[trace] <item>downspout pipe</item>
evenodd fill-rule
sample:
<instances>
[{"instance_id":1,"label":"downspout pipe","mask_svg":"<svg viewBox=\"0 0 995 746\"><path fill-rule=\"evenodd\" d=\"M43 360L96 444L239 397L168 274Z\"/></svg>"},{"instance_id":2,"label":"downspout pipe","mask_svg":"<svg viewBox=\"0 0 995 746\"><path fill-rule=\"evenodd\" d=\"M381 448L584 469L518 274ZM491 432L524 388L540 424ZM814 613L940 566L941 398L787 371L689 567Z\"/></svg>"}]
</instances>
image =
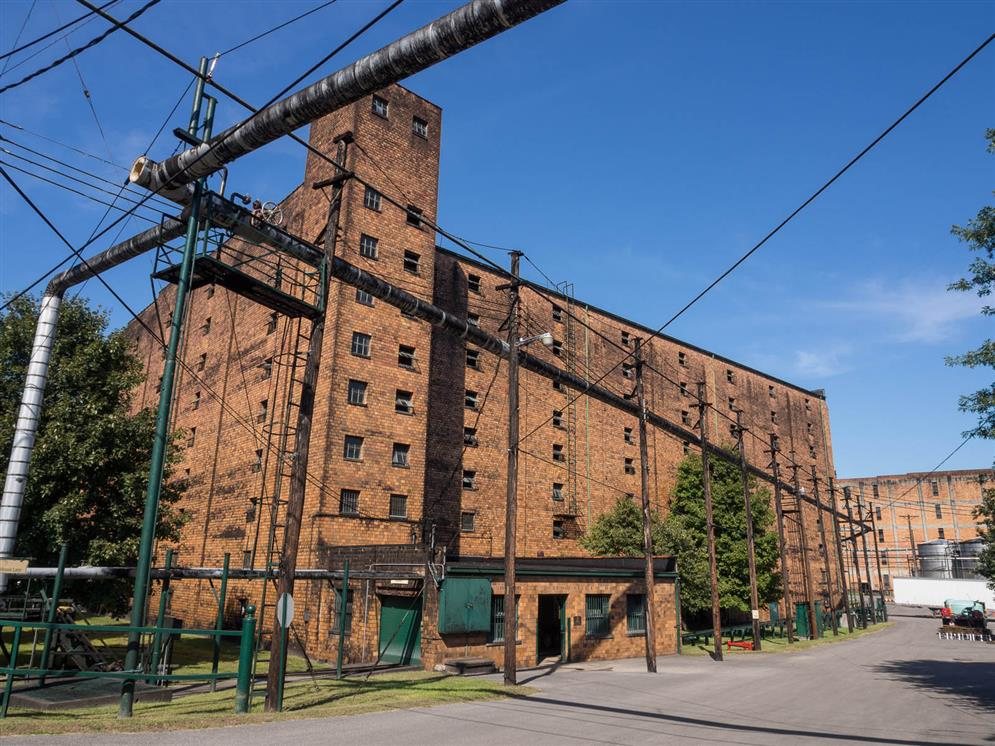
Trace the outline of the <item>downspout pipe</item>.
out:
<instances>
[{"instance_id":1,"label":"downspout pipe","mask_svg":"<svg viewBox=\"0 0 995 746\"><path fill-rule=\"evenodd\" d=\"M144 156L135 160L130 177L133 182L182 204L189 202L192 193L188 186L199 178L208 176L236 159L328 114L474 46L558 5L565 0L474 0L469 3L285 98L261 109L255 114L204 142L158 163Z\"/></svg>"},{"instance_id":2,"label":"downspout pipe","mask_svg":"<svg viewBox=\"0 0 995 746\"><path fill-rule=\"evenodd\" d=\"M167 217L161 224L116 245L54 277L49 284L42 299L14 434L0 505L0 560L13 557L30 463L40 422L51 354L55 339L60 309L65 291L70 287L181 235L184 229L183 223ZM7 575L0 573L0 594L6 590L8 583Z\"/></svg>"}]
</instances>

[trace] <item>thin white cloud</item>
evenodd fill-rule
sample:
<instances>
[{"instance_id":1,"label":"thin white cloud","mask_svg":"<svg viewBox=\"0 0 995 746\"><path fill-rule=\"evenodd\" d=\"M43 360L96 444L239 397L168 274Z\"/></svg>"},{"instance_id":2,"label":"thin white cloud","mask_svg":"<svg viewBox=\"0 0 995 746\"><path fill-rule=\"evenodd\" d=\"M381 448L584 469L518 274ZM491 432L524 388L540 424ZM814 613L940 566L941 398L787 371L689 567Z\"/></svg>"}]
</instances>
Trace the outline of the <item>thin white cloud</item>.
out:
<instances>
[{"instance_id":1,"label":"thin white cloud","mask_svg":"<svg viewBox=\"0 0 995 746\"><path fill-rule=\"evenodd\" d=\"M947 291L947 281L939 279L906 279L892 284L876 281L869 281L857 286L847 299L820 303L827 310L851 314L866 322L883 323L888 329L888 335L895 341L909 343L934 343L946 340L955 332L959 322L979 316L984 301L973 294Z\"/></svg>"},{"instance_id":2,"label":"thin white cloud","mask_svg":"<svg viewBox=\"0 0 995 746\"><path fill-rule=\"evenodd\" d=\"M793 369L795 374L808 378L824 378L842 374L852 369L846 359L852 351L851 345L841 344L813 350L796 350L794 354Z\"/></svg>"}]
</instances>

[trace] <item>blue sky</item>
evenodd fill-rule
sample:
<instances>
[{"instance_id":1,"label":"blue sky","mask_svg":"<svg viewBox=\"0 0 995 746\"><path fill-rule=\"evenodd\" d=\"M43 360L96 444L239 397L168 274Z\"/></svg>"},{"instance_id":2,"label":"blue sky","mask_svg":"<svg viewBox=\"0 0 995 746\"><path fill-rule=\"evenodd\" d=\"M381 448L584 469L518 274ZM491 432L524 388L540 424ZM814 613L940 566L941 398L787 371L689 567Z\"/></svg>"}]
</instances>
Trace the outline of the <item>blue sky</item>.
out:
<instances>
[{"instance_id":1,"label":"blue sky","mask_svg":"<svg viewBox=\"0 0 995 746\"><path fill-rule=\"evenodd\" d=\"M989 2L847 3L572 2L407 81L407 86L444 107L439 224L475 241L522 248L553 279L573 281L578 298L657 327L762 236L995 29L995 4ZM948 231L993 198L995 157L984 154L984 129L995 125L995 48L993 44L728 280L668 329L668 333L807 387L827 390L838 473L847 476L927 470L956 446L973 421L956 410L957 396L991 382L991 372L944 367L943 356L972 348L992 332L976 298L944 291L968 266L968 252ZM102 140L71 63L0 97L0 118L124 165L143 151L190 78L120 31L77 59L108 142ZM343 0L220 61L217 79L253 103L264 102L386 4ZM319 0L233 3L163 0L133 25L192 64L318 4ZM0 189L0 292L20 289L68 252L4 184ZM304 157L301 147L285 139L239 161L232 169L232 188L277 200L300 181ZM105 209L15 172L18 181L77 246L90 235ZM326 73L457 6L457 2L407 2L321 72ZM5 126L2 135L118 182L125 172ZM22 43L84 12L76 3L38 0L23 33ZM111 272L107 277L135 309L148 304L150 259ZM31 2L0 2L0 49L10 50ZM971 442L948 462L947 469L990 466L992 442ZM67 50L62 41L16 69L17 55L1 81L8 84ZM94 282L83 291L123 325L129 316ZM186 100L150 154L160 159L176 146L168 131L184 122ZM75 47L106 28L96 19L68 37ZM236 105L222 101L216 120L224 127L245 115ZM142 3L123 0L112 11L123 18ZM116 229L87 252L106 248ZM148 225L133 219L125 237Z\"/></svg>"}]
</instances>

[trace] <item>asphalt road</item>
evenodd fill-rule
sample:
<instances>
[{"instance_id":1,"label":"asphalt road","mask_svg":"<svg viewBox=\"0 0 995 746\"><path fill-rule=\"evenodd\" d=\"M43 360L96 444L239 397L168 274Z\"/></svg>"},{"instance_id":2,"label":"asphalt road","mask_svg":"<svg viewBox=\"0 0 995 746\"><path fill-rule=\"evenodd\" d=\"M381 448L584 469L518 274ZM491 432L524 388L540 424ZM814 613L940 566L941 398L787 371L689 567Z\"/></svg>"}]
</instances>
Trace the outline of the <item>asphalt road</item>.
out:
<instances>
[{"instance_id":1,"label":"asphalt road","mask_svg":"<svg viewBox=\"0 0 995 746\"><path fill-rule=\"evenodd\" d=\"M934 619L894 616L895 626L863 638L791 654L731 656L719 664L707 658L661 657L658 675L646 674L641 660L602 662L522 673L520 680L540 690L535 696L507 701L444 706L329 719L299 720L234 728L143 734L136 738L143 744L178 746L237 743L241 746L335 742L429 744L547 744L602 743L622 744L701 743L770 744L995 744L995 645L936 640ZM135 744L136 735L99 735L2 739L5 744Z\"/></svg>"}]
</instances>

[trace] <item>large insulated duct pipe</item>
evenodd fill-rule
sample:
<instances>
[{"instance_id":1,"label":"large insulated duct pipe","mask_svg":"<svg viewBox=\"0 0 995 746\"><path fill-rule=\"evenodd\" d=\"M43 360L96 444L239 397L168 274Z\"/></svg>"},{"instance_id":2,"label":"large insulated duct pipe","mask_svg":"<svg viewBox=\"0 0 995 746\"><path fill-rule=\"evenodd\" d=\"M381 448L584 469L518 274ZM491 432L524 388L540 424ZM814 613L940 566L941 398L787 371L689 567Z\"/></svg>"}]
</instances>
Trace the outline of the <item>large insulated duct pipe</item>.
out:
<instances>
[{"instance_id":1,"label":"large insulated duct pipe","mask_svg":"<svg viewBox=\"0 0 995 746\"><path fill-rule=\"evenodd\" d=\"M135 161L130 177L133 182L181 203L189 201L190 193L185 186L218 170L230 162L338 109L459 53L560 4L564 0L474 0L469 3L309 86L269 106L205 142L158 163L143 156Z\"/></svg>"},{"instance_id":2,"label":"large insulated duct pipe","mask_svg":"<svg viewBox=\"0 0 995 746\"><path fill-rule=\"evenodd\" d=\"M30 462L40 420L48 373L49 361L54 343L62 298L67 288L183 234L186 226L181 222L167 217L161 224L110 248L81 264L76 265L52 279L42 300L13 438L12 446L0 504L0 560L13 557ZM8 577L0 572L0 594L6 590Z\"/></svg>"}]
</instances>

